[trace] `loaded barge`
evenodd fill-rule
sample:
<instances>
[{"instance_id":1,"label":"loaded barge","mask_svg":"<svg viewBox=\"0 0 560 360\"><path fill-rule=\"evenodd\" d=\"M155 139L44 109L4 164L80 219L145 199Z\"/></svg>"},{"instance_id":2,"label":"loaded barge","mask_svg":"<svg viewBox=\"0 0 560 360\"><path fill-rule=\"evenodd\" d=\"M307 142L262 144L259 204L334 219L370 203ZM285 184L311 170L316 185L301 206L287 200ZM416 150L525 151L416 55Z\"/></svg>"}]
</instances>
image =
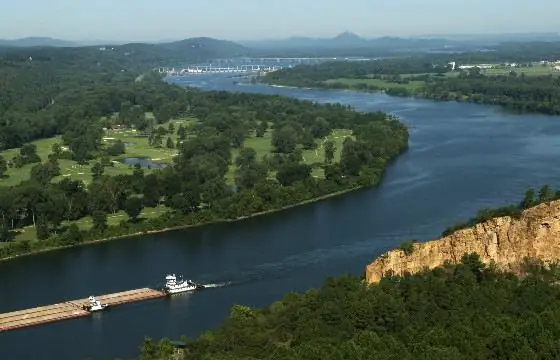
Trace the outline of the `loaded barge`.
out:
<instances>
[{"instance_id":1,"label":"loaded barge","mask_svg":"<svg viewBox=\"0 0 560 360\"><path fill-rule=\"evenodd\" d=\"M88 316L93 312L102 311L113 307L117 305L151 299L164 297L173 294L203 289L205 286L192 281L179 279L174 275L167 275L165 286L160 290L144 288L105 295L97 297L92 296L82 299L62 302L57 304L16 311L0 314L0 332L22 328L69 319Z\"/></svg>"},{"instance_id":2,"label":"loaded barge","mask_svg":"<svg viewBox=\"0 0 560 360\"><path fill-rule=\"evenodd\" d=\"M97 309L90 298L68 301L52 305L44 306L23 310L0 314L0 332L22 328L53 322L69 319L88 316ZM100 296L92 300L103 309L117 305L162 297L166 296L166 292L145 288L132 290Z\"/></svg>"}]
</instances>

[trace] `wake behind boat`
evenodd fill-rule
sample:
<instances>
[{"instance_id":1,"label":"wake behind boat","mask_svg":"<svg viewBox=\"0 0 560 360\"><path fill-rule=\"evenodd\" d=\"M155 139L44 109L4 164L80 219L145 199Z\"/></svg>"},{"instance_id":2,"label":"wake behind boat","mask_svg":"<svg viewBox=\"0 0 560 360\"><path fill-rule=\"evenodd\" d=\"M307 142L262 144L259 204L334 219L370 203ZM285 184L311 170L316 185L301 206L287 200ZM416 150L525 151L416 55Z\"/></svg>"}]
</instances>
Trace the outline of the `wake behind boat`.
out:
<instances>
[{"instance_id":1,"label":"wake behind boat","mask_svg":"<svg viewBox=\"0 0 560 360\"><path fill-rule=\"evenodd\" d=\"M203 289L205 286L194 282L190 280L183 280L181 279L177 280L176 274L166 275L166 283L162 290L168 294L173 294L192 291Z\"/></svg>"}]
</instances>

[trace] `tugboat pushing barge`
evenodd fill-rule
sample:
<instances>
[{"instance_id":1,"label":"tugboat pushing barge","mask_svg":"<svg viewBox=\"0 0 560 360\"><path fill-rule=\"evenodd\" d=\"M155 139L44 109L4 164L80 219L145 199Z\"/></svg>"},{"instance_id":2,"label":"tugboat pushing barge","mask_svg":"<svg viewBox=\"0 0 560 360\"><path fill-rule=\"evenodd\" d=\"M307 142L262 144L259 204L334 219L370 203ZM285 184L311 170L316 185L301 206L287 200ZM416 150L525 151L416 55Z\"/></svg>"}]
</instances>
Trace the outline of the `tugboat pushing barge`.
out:
<instances>
[{"instance_id":1,"label":"tugboat pushing barge","mask_svg":"<svg viewBox=\"0 0 560 360\"><path fill-rule=\"evenodd\" d=\"M83 305L83 309L90 312L95 312L104 310L109 308L109 304L102 304L93 296L89 296L89 304L85 304Z\"/></svg>"},{"instance_id":2,"label":"tugboat pushing barge","mask_svg":"<svg viewBox=\"0 0 560 360\"><path fill-rule=\"evenodd\" d=\"M176 274L170 274L172 275L167 275L165 279L166 281L165 285L162 290L169 295L178 293L187 292L203 289L205 286L194 282L190 280L183 280L181 279L177 280Z\"/></svg>"}]
</instances>

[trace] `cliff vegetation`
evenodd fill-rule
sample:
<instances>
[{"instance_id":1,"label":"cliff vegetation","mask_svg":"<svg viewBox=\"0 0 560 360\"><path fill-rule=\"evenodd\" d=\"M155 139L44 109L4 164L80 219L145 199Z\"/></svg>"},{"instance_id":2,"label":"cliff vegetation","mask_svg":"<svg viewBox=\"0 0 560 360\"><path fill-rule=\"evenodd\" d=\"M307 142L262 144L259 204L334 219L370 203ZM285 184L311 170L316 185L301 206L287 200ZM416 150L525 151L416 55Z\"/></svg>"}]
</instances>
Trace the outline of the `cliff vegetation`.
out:
<instances>
[{"instance_id":1,"label":"cliff vegetation","mask_svg":"<svg viewBox=\"0 0 560 360\"><path fill-rule=\"evenodd\" d=\"M431 269L449 263L457 263L464 254L475 253L479 254L483 262L488 264L493 263L499 268L515 272L519 272L519 266L526 258L537 259L548 265L560 258L560 200L560 193L552 191L546 184L538 192L529 188L520 204L494 209L483 209L474 217L463 223L457 224L445 230L441 239L422 243L407 243L399 248L383 254L371 264L366 267L366 282L371 283L378 283L383 276L390 274L403 275L407 273L416 273L426 268Z\"/></svg>"}]
</instances>

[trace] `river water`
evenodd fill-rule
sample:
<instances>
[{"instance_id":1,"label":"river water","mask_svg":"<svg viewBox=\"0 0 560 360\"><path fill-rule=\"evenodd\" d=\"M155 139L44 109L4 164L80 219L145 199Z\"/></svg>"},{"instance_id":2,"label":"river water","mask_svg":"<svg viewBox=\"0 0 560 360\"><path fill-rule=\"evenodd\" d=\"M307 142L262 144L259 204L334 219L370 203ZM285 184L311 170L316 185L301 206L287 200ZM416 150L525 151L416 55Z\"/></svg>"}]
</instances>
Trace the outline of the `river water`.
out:
<instances>
[{"instance_id":1,"label":"river water","mask_svg":"<svg viewBox=\"0 0 560 360\"><path fill-rule=\"evenodd\" d=\"M289 291L302 291L321 285L326 277L345 273L362 274L366 265L382 252L400 245L403 240L414 238L422 241L437 238L446 227L472 216L479 208L503 205L520 199L527 187L544 185L559 186L560 168L554 166L560 154L560 118L535 115L515 115L502 113L497 107L400 98L347 91L308 90L272 87L261 85L235 85L230 77L221 74L169 80L211 89L279 94L321 102L338 102L352 106L359 110L382 110L398 114L411 128L410 149L391 165L381 186L271 215L238 222L129 239L43 254L0 263L0 313L84 297L161 284L166 272L177 272L200 282L224 285L189 295L125 305L95 316L0 333L0 356L3 360L44 359L100 359L135 356L144 336L176 338L183 334L195 336L218 325L227 315L232 304L264 306L280 298Z\"/></svg>"}]
</instances>

